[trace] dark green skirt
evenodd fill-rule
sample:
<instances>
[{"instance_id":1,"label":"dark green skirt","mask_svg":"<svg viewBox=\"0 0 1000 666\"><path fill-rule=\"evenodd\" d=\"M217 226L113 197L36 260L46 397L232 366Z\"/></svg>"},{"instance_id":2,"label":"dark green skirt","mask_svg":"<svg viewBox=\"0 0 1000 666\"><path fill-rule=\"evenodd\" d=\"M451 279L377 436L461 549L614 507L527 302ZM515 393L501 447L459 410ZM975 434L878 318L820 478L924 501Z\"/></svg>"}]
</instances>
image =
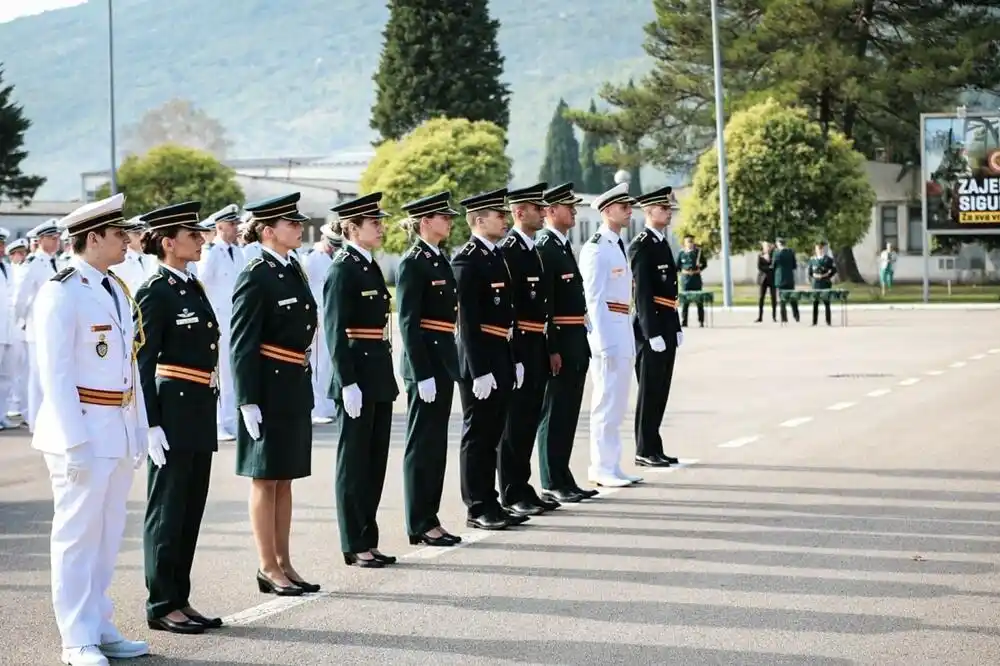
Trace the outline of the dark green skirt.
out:
<instances>
[{"instance_id":1,"label":"dark green skirt","mask_svg":"<svg viewBox=\"0 0 1000 666\"><path fill-rule=\"evenodd\" d=\"M298 413L263 414L263 421L260 425L261 439L256 441L251 438L240 415L237 434L236 475L267 480L290 480L311 476L312 427L311 410L305 409Z\"/></svg>"}]
</instances>

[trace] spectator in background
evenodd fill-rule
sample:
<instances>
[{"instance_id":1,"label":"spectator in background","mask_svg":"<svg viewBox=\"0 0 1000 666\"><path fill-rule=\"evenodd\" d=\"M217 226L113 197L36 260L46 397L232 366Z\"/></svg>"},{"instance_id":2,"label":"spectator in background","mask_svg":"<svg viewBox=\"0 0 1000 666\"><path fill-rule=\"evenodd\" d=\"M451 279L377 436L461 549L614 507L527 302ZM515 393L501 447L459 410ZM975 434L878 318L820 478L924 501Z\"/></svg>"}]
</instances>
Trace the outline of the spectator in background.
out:
<instances>
[{"instance_id":1,"label":"spectator in background","mask_svg":"<svg viewBox=\"0 0 1000 666\"><path fill-rule=\"evenodd\" d=\"M757 258L757 283L759 287L758 316L754 323L762 323L763 313L766 293L770 293L772 320L777 322L777 308L776 289L774 279L774 268L772 264L772 244L767 241L761 241L761 251Z\"/></svg>"},{"instance_id":2,"label":"spectator in background","mask_svg":"<svg viewBox=\"0 0 1000 666\"><path fill-rule=\"evenodd\" d=\"M887 291L893 287L894 266L897 260L897 253L894 251L892 243L887 242L885 248L879 255L879 272L882 294L885 295Z\"/></svg>"}]
</instances>

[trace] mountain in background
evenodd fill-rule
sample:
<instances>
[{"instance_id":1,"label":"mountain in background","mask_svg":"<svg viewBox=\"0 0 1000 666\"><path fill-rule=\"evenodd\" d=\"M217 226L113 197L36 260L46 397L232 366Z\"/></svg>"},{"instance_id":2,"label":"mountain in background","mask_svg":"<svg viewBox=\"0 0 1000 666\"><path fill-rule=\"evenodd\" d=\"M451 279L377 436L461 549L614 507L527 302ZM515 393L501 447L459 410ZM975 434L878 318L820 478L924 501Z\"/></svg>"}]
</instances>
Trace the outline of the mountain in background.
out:
<instances>
[{"instance_id":1,"label":"mountain in background","mask_svg":"<svg viewBox=\"0 0 1000 666\"><path fill-rule=\"evenodd\" d=\"M223 123L233 144L228 157L284 157L326 154L367 145L375 136L368 124L387 6L375 0L114 0L116 103L118 132L170 98L186 98ZM502 23L498 41L505 58L505 79L512 84L510 147L517 184L533 182L544 157L545 135L552 113L561 96L573 107L585 107L604 81L622 82L647 70L642 27L654 17L650 0L621 0L612 7L606 0L492 0L490 13ZM107 2L91 0L86 4L0 24L0 60L6 70L6 82L16 86L15 97L34 123L27 136L27 170L50 179L37 198L49 200L80 197L80 172L107 168L109 154ZM665 177L648 179L644 171L643 181L652 186Z\"/></svg>"}]
</instances>

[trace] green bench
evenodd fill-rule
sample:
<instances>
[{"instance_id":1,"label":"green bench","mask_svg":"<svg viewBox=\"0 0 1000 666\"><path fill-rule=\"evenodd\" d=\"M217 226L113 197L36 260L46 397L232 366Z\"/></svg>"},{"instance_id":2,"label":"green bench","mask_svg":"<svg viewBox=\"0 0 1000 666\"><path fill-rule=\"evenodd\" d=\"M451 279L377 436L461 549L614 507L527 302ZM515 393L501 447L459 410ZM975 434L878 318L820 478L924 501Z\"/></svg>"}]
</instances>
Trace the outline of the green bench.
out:
<instances>
[{"instance_id":1,"label":"green bench","mask_svg":"<svg viewBox=\"0 0 1000 666\"><path fill-rule=\"evenodd\" d=\"M804 301L811 304L820 302L839 303L841 326L848 326L848 312L847 305L849 297L849 290L843 289L802 289L800 290L779 290L779 301L783 304L795 303L800 304Z\"/></svg>"}]
</instances>

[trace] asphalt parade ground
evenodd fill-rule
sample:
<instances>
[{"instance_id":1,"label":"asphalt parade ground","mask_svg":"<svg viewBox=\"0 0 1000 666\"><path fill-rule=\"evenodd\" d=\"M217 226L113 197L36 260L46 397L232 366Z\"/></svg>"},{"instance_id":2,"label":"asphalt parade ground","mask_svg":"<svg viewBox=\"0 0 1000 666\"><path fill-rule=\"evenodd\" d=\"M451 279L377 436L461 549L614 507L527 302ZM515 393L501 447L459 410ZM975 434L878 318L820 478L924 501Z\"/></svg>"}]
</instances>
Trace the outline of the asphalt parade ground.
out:
<instances>
[{"instance_id":1,"label":"asphalt parade ground","mask_svg":"<svg viewBox=\"0 0 1000 666\"><path fill-rule=\"evenodd\" d=\"M397 565L375 571L343 566L333 507L334 426L316 428L312 478L294 483L293 559L304 578L323 584L323 592L294 600L259 594L254 579L257 563L247 516L248 480L235 476L233 443L221 444L195 563L193 605L205 614L225 616L228 626L197 637L150 632L145 626L141 528L146 474L137 471L129 509L129 525L113 586L117 624L128 637L149 640L153 655L134 663L214 666L340 664L518 664L841 665L852 664L962 666L1000 663L1000 466L997 445L1000 310L851 311L849 328L750 323L755 313L716 310L714 328L688 328L663 429L668 452L686 462L680 469L636 471L632 464L631 410L625 422L626 471L644 476L644 483L563 508L503 532L481 532L465 528L456 465L460 422L456 397L442 521L467 541L456 549L407 546L402 511L403 398L397 402L386 490L379 514L383 552L402 557ZM58 664L59 642L50 603L48 538L53 505L44 466L24 431L5 431L0 443L0 665ZM588 456L587 395L574 455L574 472L583 485Z\"/></svg>"}]
</instances>

